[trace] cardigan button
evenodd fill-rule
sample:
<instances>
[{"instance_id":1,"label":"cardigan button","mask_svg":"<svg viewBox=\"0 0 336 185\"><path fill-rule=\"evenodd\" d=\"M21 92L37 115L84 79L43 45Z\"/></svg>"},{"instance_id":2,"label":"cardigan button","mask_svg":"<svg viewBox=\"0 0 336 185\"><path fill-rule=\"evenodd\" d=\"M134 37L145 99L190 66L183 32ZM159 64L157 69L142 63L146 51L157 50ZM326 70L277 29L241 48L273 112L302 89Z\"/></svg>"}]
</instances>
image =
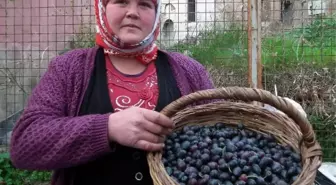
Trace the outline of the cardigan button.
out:
<instances>
[{"instance_id":1,"label":"cardigan button","mask_svg":"<svg viewBox=\"0 0 336 185\"><path fill-rule=\"evenodd\" d=\"M140 158L140 153L138 152L134 152L132 156L134 160L139 160Z\"/></svg>"},{"instance_id":2,"label":"cardigan button","mask_svg":"<svg viewBox=\"0 0 336 185\"><path fill-rule=\"evenodd\" d=\"M140 172L138 172L135 174L135 178L137 181L141 181L143 178L143 174Z\"/></svg>"}]
</instances>

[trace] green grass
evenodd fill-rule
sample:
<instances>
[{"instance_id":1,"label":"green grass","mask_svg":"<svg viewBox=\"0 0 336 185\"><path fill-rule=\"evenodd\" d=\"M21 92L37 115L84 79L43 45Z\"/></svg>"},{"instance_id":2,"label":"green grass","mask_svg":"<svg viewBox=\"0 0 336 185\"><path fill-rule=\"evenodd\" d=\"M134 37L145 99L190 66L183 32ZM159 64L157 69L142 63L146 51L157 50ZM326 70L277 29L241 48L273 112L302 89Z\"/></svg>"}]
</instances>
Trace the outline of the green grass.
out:
<instances>
[{"instance_id":1,"label":"green grass","mask_svg":"<svg viewBox=\"0 0 336 185\"><path fill-rule=\"evenodd\" d=\"M269 64L276 65L295 65L299 63L313 63L319 65L326 65L335 64L336 58L336 17L335 17L317 19L309 25L303 28L290 31L269 36L264 36L262 39L262 62L265 66ZM181 44L177 44L170 49L182 52L185 50L189 50L194 58L204 64L224 64L228 63L233 64L247 64L248 50L247 35L247 31L238 25L234 25L226 31L212 30L203 32L198 45Z\"/></svg>"},{"instance_id":2,"label":"green grass","mask_svg":"<svg viewBox=\"0 0 336 185\"><path fill-rule=\"evenodd\" d=\"M336 61L336 46L321 46L311 45L304 43L299 39L295 40L289 36L284 37L280 38L268 38L264 40L263 45L262 60L264 64L273 63L287 64L303 62L309 62L319 64L327 64Z\"/></svg>"},{"instance_id":3,"label":"green grass","mask_svg":"<svg viewBox=\"0 0 336 185\"><path fill-rule=\"evenodd\" d=\"M193 58L204 64L214 64L233 63L231 62L237 63L241 63L247 61L247 32L242 30L237 26L232 26L229 31L212 30L208 31L204 31L202 34L202 38L199 44L195 45L183 44L179 44L172 47L171 50L176 50L182 52L185 50L189 50L191 53Z\"/></svg>"},{"instance_id":4,"label":"green grass","mask_svg":"<svg viewBox=\"0 0 336 185\"><path fill-rule=\"evenodd\" d=\"M322 18L318 18L313 22L309 25L303 28L296 29L285 33L279 36L267 37L263 39L262 52L262 59L264 64L271 63L292 63L309 62L322 65L331 64L335 64L336 58L336 17L327 18L326 16Z\"/></svg>"},{"instance_id":5,"label":"green grass","mask_svg":"<svg viewBox=\"0 0 336 185\"><path fill-rule=\"evenodd\" d=\"M336 133L336 128L335 130L336 123L336 119L326 119L316 116L311 116L310 115L309 120L313 127L317 140L320 144L322 148L323 156L323 161L326 162L336 162L336 139L335 141Z\"/></svg>"}]
</instances>

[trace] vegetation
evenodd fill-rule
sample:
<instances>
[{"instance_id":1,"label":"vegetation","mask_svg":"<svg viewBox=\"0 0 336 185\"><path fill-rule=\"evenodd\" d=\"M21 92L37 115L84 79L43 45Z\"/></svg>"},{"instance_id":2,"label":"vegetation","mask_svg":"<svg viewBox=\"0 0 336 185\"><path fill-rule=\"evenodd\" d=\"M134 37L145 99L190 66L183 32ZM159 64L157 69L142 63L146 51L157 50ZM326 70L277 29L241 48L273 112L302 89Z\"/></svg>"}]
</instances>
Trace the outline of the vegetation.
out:
<instances>
[{"instance_id":1,"label":"vegetation","mask_svg":"<svg viewBox=\"0 0 336 185\"><path fill-rule=\"evenodd\" d=\"M266 37L263 41L263 60L265 64L272 62L281 63L289 63L308 62L317 64L319 66L324 66L328 64L335 64L336 58L336 32L334 31L336 27L336 17L324 18L326 17L318 18L306 27L300 29L296 29L285 33L283 35L271 37Z\"/></svg>"},{"instance_id":2,"label":"vegetation","mask_svg":"<svg viewBox=\"0 0 336 185\"><path fill-rule=\"evenodd\" d=\"M262 40L262 63L266 66L270 64L275 65L295 65L299 63L313 63L322 66L333 64L336 60L336 32L334 31L336 27L336 17L335 16L328 18L324 17L316 20L305 27L296 29L282 33L275 33L271 35L264 36ZM242 29L242 26L238 25L232 25L226 30L215 30L205 31L200 34L197 45L191 45L187 43L181 43L174 46L171 49L182 52L186 50L190 52L192 57L204 64L220 64L233 63L242 65L246 65L248 52L247 33L246 29Z\"/></svg>"},{"instance_id":3,"label":"vegetation","mask_svg":"<svg viewBox=\"0 0 336 185\"><path fill-rule=\"evenodd\" d=\"M50 172L32 171L25 170L21 170L14 168L10 160L9 155L8 153L1 153L0 156L0 184L11 185L37 185L50 180Z\"/></svg>"}]
</instances>

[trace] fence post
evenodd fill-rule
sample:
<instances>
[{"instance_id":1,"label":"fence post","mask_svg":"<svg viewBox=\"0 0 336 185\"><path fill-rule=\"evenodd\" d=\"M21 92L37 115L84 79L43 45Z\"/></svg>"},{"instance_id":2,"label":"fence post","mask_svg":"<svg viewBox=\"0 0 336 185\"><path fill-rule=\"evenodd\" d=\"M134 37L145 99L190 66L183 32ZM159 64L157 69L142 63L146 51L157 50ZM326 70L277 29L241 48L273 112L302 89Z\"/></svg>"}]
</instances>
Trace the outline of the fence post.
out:
<instances>
[{"instance_id":1,"label":"fence post","mask_svg":"<svg viewBox=\"0 0 336 185\"><path fill-rule=\"evenodd\" d=\"M248 55L248 79L250 86L250 87L257 88L262 88L262 75L261 54L261 0L248 0Z\"/></svg>"}]
</instances>

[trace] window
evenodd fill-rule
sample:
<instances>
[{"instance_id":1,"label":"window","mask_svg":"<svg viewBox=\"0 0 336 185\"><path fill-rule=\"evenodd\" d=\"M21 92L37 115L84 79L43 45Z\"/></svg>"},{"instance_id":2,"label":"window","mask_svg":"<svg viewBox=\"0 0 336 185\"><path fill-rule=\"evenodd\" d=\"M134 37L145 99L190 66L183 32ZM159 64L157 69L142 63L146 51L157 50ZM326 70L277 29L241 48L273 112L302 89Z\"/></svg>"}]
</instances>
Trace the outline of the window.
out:
<instances>
[{"instance_id":1,"label":"window","mask_svg":"<svg viewBox=\"0 0 336 185\"><path fill-rule=\"evenodd\" d=\"M195 0L188 0L188 22L195 22L196 20L196 5Z\"/></svg>"},{"instance_id":2,"label":"window","mask_svg":"<svg viewBox=\"0 0 336 185\"><path fill-rule=\"evenodd\" d=\"M320 15L324 13L327 8L326 3L322 0L317 0L313 1L309 1L308 4L308 10L309 8L308 13L310 15Z\"/></svg>"},{"instance_id":3,"label":"window","mask_svg":"<svg viewBox=\"0 0 336 185\"><path fill-rule=\"evenodd\" d=\"M165 13L175 12L176 9L175 6L170 3L169 3L165 5L164 12Z\"/></svg>"},{"instance_id":4,"label":"window","mask_svg":"<svg viewBox=\"0 0 336 185\"><path fill-rule=\"evenodd\" d=\"M170 20L166 20L163 26L162 32L163 30L163 35L165 38L172 39L173 34L174 30L174 25L173 21L169 19Z\"/></svg>"},{"instance_id":5,"label":"window","mask_svg":"<svg viewBox=\"0 0 336 185\"><path fill-rule=\"evenodd\" d=\"M292 24L294 11L293 6L294 6L293 2L292 2L289 0L283 0L281 3L281 21L286 24Z\"/></svg>"}]
</instances>

